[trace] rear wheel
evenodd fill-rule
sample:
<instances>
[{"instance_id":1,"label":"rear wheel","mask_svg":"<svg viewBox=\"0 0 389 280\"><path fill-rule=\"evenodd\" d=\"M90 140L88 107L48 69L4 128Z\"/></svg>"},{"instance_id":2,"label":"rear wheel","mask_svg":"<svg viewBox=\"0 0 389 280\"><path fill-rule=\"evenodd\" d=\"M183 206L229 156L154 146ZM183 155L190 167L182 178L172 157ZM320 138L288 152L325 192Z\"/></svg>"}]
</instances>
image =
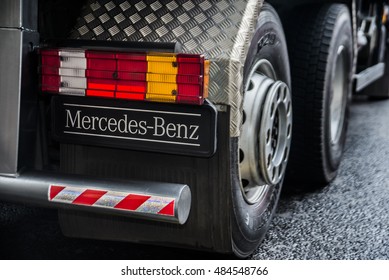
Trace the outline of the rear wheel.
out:
<instances>
[{"instance_id":1,"label":"rear wheel","mask_svg":"<svg viewBox=\"0 0 389 280\"><path fill-rule=\"evenodd\" d=\"M256 31L245 66L245 89L243 107L243 124L240 138L232 141L231 153L232 173L232 194L233 206L232 237L234 253L240 257L244 257L253 252L264 237L278 200L285 171L291 143L292 115L290 84L289 64L285 38L281 23L274 9L269 5L265 4L259 17Z\"/></svg>"},{"instance_id":2,"label":"rear wheel","mask_svg":"<svg viewBox=\"0 0 389 280\"><path fill-rule=\"evenodd\" d=\"M353 60L353 46L351 20L350 14L347 6L342 4L331 4L323 6L318 9L311 9L304 11L304 16L300 15L301 20L300 25L294 27L290 34L290 48L292 55L291 63L292 75L294 114L293 146L291 151L290 166L287 177L288 181L309 187L314 186L323 186L332 180L336 176L343 152L348 121L348 106L352 90Z\"/></svg>"}]
</instances>

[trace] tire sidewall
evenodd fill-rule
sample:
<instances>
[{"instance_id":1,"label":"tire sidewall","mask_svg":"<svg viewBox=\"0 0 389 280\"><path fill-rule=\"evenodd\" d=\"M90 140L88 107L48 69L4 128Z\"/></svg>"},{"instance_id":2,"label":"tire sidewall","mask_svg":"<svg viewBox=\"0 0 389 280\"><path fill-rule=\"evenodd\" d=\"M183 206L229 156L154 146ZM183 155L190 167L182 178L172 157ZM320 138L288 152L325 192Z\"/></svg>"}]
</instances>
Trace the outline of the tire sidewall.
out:
<instances>
[{"instance_id":1,"label":"tire sidewall","mask_svg":"<svg viewBox=\"0 0 389 280\"><path fill-rule=\"evenodd\" d=\"M245 257L254 251L264 237L268 228L271 219L275 211L281 189L281 183L275 186L270 187L262 199L258 202L254 204L248 204L242 194L239 170L239 139L233 138L231 144L232 182L233 218L232 225L232 240L234 253L241 257ZM291 81L289 63L286 41L281 23L275 11L270 5L265 4L262 9L257 24L257 28L250 46L245 64L244 73L244 85L245 85L252 66L260 59L266 59L273 65L277 79L286 82L290 89Z\"/></svg>"},{"instance_id":2,"label":"tire sidewall","mask_svg":"<svg viewBox=\"0 0 389 280\"><path fill-rule=\"evenodd\" d=\"M327 65L325 83L324 116L323 118L324 122L324 140L323 138L324 147L325 161L323 165L325 168L325 174L329 182L335 175L341 161L346 138L348 124L349 106L352 90L353 49L352 40L352 31L350 15L346 7L338 16L338 19L333 32L333 35L328 58L329 62ZM333 83L335 72L335 67L338 48L343 45L346 52L348 73L346 76L347 80L347 90L346 95L343 101L347 103L345 105L344 120L340 134L336 142L332 142L331 137L331 126L330 111L331 97L333 93Z\"/></svg>"}]
</instances>

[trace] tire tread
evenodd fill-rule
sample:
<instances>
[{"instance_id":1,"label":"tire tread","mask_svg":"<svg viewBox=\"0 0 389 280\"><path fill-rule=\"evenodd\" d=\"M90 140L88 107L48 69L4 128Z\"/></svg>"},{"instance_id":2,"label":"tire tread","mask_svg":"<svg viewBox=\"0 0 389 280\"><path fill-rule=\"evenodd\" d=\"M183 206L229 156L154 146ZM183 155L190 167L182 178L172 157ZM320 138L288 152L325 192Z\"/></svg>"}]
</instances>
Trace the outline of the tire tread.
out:
<instances>
[{"instance_id":1,"label":"tire tread","mask_svg":"<svg viewBox=\"0 0 389 280\"><path fill-rule=\"evenodd\" d=\"M306 184L307 183L327 184L329 180L325 174L328 172L324 163L323 150L325 144L323 140L324 129L322 124L324 116L323 112L324 108L323 92L332 37L337 20L339 15L345 7L343 4L330 4L324 6L312 8L302 11L303 16L298 16L302 20L298 23L298 29L295 25L290 32L295 34L288 37L293 39L289 41L292 73L293 111L294 119L293 136L293 142L289 162L289 171L287 175L287 181L300 181L297 175L304 174Z\"/></svg>"}]
</instances>

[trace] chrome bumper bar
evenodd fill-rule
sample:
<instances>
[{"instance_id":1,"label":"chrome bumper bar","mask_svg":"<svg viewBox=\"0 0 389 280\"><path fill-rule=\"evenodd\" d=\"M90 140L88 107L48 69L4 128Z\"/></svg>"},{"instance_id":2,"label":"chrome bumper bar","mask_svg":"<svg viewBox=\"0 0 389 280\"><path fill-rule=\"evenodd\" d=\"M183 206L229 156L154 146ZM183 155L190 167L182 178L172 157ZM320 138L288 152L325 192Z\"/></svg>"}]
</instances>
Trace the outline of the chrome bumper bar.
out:
<instances>
[{"instance_id":1,"label":"chrome bumper bar","mask_svg":"<svg viewBox=\"0 0 389 280\"><path fill-rule=\"evenodd\" d=\"M10 177L0 176L0 199L3 200L15 201L47 207L53 207L69 209L76 209L96 212L106 214L111 214L124 215L129 217L173 223L180 224L184 224L187 220L190 212L191 204L191 192L189 187L184 184L180 184L137 181L105 180L93 179L75 175L53 174L34 171L28 171L17 175L16 177Z\"/></svg>"}]
</instances>

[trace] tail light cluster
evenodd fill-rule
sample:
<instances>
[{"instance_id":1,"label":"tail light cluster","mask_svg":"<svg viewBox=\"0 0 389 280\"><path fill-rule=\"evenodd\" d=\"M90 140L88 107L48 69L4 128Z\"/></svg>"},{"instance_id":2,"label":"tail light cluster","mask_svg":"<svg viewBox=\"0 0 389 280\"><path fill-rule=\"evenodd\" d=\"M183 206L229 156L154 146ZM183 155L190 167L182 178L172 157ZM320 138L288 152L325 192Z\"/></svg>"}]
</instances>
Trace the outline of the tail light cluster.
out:
<instances>
[{"instance_id":1,"label":"tail light cluster","mask_svg":"<svg viewBox=\"0 0 389 280\"><path fill-rule=\"evenodd\" d=\"M194 104L202 105L208 94L209 72L209 61L200 55L161 53L117 52L94 50L68 49L41 49L41 92L58 94L84 96L92 96L133 100L139 100L161 102Z\"/></svg>"}]
</instances>

